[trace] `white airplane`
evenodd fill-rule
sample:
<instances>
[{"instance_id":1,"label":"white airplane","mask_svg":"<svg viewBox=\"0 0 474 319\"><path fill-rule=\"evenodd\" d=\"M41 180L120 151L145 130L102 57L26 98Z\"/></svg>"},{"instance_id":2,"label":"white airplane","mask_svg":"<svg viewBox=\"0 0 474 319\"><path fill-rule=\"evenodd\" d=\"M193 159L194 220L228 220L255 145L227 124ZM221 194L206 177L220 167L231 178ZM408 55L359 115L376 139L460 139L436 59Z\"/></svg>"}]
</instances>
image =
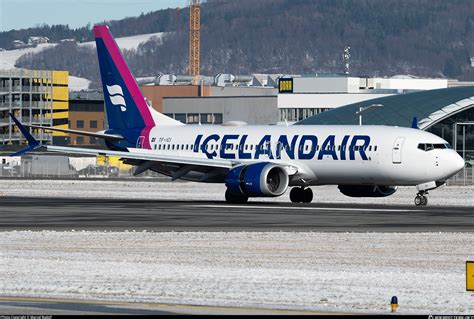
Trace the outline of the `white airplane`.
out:
<instances>
[{"instance_id":1,"label":"white airplane","mask_svg":"<svg viewBox=\"0 0 474 319\"><path fill-rule=\"evenodd\" d=\"M99 25L94 28L109 129L94 133L22 124L11 115L29 142L29 146L16 154L18 154L40 147L39 143L35 140L24 126L80 134L103 139L108 149L104 150L51 146L46 146L47 151L91 155L119 156L125 163L137 166L135 175L150 170L178 179L207 183L225 183L227 188L225 198L229 203L246 203L249 197L280 197L291 186L290 197L292 202L310 203L314 197L310 186L321 185L337 185L342 194L353 197L382 197L392 195L399 186L417 186L416 205L427 205L427 192L443 185L448 178L464 168L465 162L442 138L419 129L382 126L316 125L270 126L229 123L221 126L211 125L185 125L154 110L143 96L107 26Z\"/></svg>"}]
</instances>

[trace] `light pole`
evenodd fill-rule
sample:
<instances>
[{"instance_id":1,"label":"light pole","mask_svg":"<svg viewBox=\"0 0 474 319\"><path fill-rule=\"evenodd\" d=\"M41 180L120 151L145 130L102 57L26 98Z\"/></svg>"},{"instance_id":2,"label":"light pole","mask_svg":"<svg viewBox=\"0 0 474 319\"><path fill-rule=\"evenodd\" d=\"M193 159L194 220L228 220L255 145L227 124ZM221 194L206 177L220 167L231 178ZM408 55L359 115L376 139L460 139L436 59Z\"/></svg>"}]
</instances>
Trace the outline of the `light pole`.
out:
<instances>
[{"instance_id":1,"label":"light pole","mask_svg":"<svg viewBox=\"0 0 474 319\"><path fill-rule=\"evenodd\" d=\"M362 125L362 115L366 113L370 112L376 109L378 109L384 106L383 104L374 104L364 107L359 107L359 111L356 112L355 115L359 116L359 125Z\"/></svg>"}]
</instances>

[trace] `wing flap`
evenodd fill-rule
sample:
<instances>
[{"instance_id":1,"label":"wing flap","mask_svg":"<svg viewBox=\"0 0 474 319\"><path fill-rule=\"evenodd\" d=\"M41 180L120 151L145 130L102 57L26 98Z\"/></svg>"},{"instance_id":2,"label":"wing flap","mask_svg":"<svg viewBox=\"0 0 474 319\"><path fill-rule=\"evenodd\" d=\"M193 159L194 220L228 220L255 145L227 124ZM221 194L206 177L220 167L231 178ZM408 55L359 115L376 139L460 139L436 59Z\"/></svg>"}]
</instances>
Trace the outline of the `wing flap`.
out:
<instances>
[{"instance_id":1,"label":"wing flap","mask_svg":"<svg viewBox=\"0 0 474 319\"><path fill-rule=\"evenodd\" d=\"M140 152L135 152L131 148L129 152L103 150L82 148L51 146L46 146L48 151L66 153L101 156L115 156L127 159L131 159L147 161L161 162L181 164L190 165L194 165L230 169L237 164L228 160L195 158L179 156L160 155L155 153L150 150L140 150Z\"/></svg>"}]
</instances>

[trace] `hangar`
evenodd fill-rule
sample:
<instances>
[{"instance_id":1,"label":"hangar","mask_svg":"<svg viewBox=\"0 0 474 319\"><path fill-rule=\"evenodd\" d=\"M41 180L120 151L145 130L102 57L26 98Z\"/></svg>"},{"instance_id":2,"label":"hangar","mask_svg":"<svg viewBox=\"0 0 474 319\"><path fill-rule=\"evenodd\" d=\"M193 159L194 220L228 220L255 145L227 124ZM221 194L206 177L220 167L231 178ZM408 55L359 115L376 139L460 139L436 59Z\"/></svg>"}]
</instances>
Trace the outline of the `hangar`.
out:
<instances>
[{"instance_id":1,"label":"hangar","mask_svg":"<svg viewBox=\"0 0 474 319\"><path fill-rule=\"evenodd\" d=\"M384 125L406 127L410 127L415 116L418 121L418 127L435 134L443 138L452 144L453 148L459 152L467 162L474 161L474 86L464 86L451 88L423 91L384 97L351 104L330 110L297 122L295 125L307 125L311 124L328 125L355 125L359 124L359 116L357 112L373 105L382 105L362 115L362 125Z\"/></svg>"}]
</instances>

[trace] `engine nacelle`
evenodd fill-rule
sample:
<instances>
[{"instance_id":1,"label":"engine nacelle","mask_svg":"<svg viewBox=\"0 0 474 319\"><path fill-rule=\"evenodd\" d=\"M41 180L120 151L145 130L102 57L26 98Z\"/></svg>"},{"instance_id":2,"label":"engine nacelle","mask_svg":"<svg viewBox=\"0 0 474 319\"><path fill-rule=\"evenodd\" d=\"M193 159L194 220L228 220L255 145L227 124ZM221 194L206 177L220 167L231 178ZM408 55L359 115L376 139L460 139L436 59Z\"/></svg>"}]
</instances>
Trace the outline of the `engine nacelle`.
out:
<instances>
[{"instance_id":1,"label":"engine nacelle","mask_svg":"<svg viewBox=\"0 0 474 319\"><path fill-rule=\"evenodd\" d=\"M289 182L289 177L287 171L282 167L276 164L265 162L259 163L239 166L231 170L226 177L226 185L229 191L237 195L241 195L249 197L274 197L282 195L287 189Z\"/></svg>"},{"instance_id":2,"label":"engine nacelle","mask_svg":"<svg viewBox=\"0 0 474 319\"><path fill-rule=\"evenodd\" d=\"M383 186L375 185L377 186L363 185L339 185L338 188L342 194L351 197L384 197L389 196L395 193L398 187L394 186Z\"/></svg>"}]
</instances>

